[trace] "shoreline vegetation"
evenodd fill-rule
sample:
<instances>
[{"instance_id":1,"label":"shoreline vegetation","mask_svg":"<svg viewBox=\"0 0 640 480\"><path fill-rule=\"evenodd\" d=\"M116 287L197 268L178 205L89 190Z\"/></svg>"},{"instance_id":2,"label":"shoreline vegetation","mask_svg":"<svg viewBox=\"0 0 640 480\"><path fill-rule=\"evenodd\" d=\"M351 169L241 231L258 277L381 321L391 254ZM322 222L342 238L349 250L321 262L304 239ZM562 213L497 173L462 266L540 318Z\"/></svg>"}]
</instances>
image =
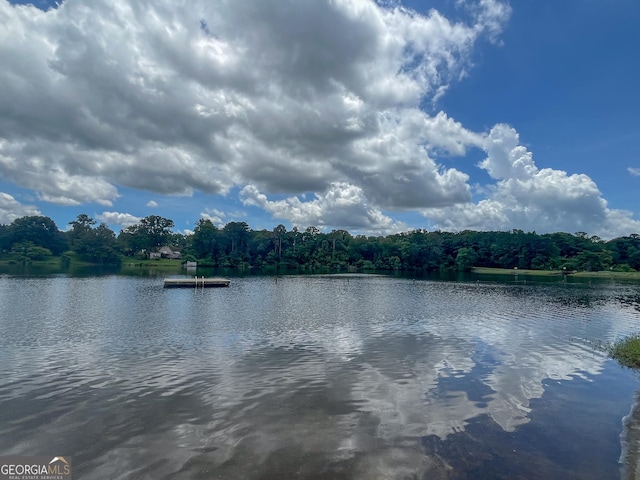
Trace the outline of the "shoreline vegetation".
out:
<instances>
[{"instance_id":1,"label":"shoreline vegetation","mask_svg":"<svg viewBox=\"0 0 640 480\"><path fill-rule=\"evenodd\" d=\"M38 268L46 267L53 268L75 267L98 268L111 265L126 268L150 268L164 270L175 273L185 273L184 261L177 259L151 259L122 256L119 263L113 264L105 264L89 261L76 254L67 253L63 256L50 256L25 262L21 259L13 255L0 255L0 268L26 266ZM560 270L510 269L495 267L473 267L467 272L480 276L493 276L512 277L520 282L530 277L554 277L561 278L565 275L578 278L640 281L640 272L600 271L572 271L564 274ZM303 268L288 268L284 269L275 267L253 267L248 265L241 269L248 270L260 270L266 273L272 272L275 274L307 272L314 272ZM318 271L340 273L356 273L378 272L381 270L352 268L343 269L319 268ZM197 268L218 268L214 265L202 265ZM410 273L407 269L401 271ZM234 269L236 267L226 267Z\"/></svg>"},{"instance_id":2,"label":"shoreline vegetation","mask_svg":"<svg viewBox=\"0 0 640 480\"><path fill-rule=\"evenodd\" d=\"M562 277L565 273L559 270L553 270L511 269L484 267L473 267L471 272L480 275L501 275L543 277ZM583 278L618 279L640 280L640 272L636 271L632 272L623 272L622 271L572 271L565 274L568 276Z\"/></svg>"},{"instance_id":3,"label":"shoreline vegetation","mask_svg":"<svg viewBox=\"0 0 640 480\"><path fill-rule=\"evenodd\" d=\"M640 334L633 334L605 346L604 349L608 353L609 357L615 360L624 367L635 369L640 369Z\"/></svg>"},{"instance_id":4,"label":"shoreline vegetation","mask_svg":"<svg viewBox=\"0 0 640 480\"><path fill-rule=\"evenodd\" d=\"M445 232L420 229L383 236L353 235L345 230L322 231L314 226L288 230L281 224L272 229L254 230L244 222L230 222L223 226L214 225L210 219L200 219L195 223L193 232L174 232L174 221L156 215L143 218L136 224L128 226L116 234L104 223L99 224L86 214L80 214L62 232L51 218L40 216L28 216L15 219L10 225L0 225L0 265L98 266L150 266L163 269L173 269L186 261L197 262L198 266L225 269L288 272L406 272L417 275L433 272L463 272L481 275L514 275L521 279L531 276L571 275L604 278L636 279L640 270L640 234L635 234L606 241L585 232L540 234L518 230Z\"/></svg>"}]
</instances>

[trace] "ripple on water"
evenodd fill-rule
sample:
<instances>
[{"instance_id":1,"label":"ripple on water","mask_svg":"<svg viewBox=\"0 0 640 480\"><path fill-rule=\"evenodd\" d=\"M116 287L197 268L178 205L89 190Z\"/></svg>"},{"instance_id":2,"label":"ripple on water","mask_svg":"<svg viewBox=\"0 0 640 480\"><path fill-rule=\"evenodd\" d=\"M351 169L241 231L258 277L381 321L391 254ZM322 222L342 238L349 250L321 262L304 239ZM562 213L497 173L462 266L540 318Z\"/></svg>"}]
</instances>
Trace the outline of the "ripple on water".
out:
<instances>
[{"instance_id":1,"label":"ripple on water","mask_svg":"<svg viewBox=\"0 0 640 480\"><path fill-rule=\"evenodd\" d=\"M617 412L628 413L636 380L626 372L611 373L612 364L591 343L613 339L636 328L638 311L633 305L634 290L446 283L375 277L301 277L273 282L263 278L236 279L228 290L166 291L153 279L115 277L76 279L62 277L24 280L0 278L0 301L11 314L0 319L0 454L44 452L54 444L72 455L81 478L188 478L209 473L224 478L306 477L347 478L400 478L409 475L459 479L474 472L511 471L528 479L537 461L551 474L566 473L569 465L585 478L615 478L617 455L597 439L619 435L620 422L610 425ZM557 416L577 420L594 416L592 431L564 422L557 438L543 437ZM529 443L527 457L511 456L507 447L512 439ZM587 458L565 448L586 443L594 446ZM568 450L566 459L551 457L549 450ZM471 452L464 462L459 451Z\"/></svg>"}]
</instances>

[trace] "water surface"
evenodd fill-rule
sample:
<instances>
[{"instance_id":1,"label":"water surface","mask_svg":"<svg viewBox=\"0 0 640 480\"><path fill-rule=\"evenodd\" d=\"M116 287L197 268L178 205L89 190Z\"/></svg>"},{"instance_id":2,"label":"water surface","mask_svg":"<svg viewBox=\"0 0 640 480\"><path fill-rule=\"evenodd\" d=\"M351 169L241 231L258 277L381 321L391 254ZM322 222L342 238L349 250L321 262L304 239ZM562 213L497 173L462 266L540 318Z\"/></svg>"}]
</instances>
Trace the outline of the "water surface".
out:
<instances>
[{"instance_id":1,"label":"water surface","mask_svg":"<svg viewBox=\"0 0 640 480\"><path fill-rule=\"evenodd\" d=\"M637 375L621 368L593 346L593 341L609 341L638 330L640 323L639 290L635 285L526 285L421 281L380 276L343 275L235 278L229 289L163 289L161 278L111 276L78 278L63 275L44 277L0 277L0 455L71 455L76 478L100 479L279 478L418 478L441 479L488 478L526 478L599 479L632 477L635 466Z\"/></svg>"}]
</instances>

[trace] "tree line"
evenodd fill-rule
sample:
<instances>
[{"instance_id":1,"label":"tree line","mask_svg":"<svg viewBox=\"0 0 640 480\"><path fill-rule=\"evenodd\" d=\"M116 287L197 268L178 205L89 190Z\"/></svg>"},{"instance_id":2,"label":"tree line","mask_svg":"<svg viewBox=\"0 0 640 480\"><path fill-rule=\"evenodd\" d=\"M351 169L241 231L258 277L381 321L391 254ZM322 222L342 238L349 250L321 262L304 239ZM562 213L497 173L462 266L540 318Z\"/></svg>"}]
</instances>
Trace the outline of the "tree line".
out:
<instances>
[{"instance_id":1,"label":"tree line","mask_svg":"<svg viewBox=\"0 0 640 480\"><path fill-rule=\"evenodd\" d=\"M80 214L65 231L60 231L52 219L42 216L28 216L16 219L10 225L0 225L0 253L15 256L24 260L39 259L53 255L68 255L70 251L93 263L116 264L125 256L144 257L164 246L179 252L183 260L197 260L200 264L214 267L315 269L406 270L427 271L446 270L469 271L473 266L529 269L595 271L607 270L624 271L640 271L640 235L634 234L607 241L583 232L538 234L521 230L501 231L472 231L452 232L417 230L384 236L351 235L347 230L336 230L326 233L313 226L301 230L296 227L288 231L282 224L271 230L252 230L246 222L230 222L220 228L207 219L199 219L192 234L174 233L174 221L160 216L149 216L115 234L106 224L97 222L86 214Z\"/></svg>"}]
</instances>

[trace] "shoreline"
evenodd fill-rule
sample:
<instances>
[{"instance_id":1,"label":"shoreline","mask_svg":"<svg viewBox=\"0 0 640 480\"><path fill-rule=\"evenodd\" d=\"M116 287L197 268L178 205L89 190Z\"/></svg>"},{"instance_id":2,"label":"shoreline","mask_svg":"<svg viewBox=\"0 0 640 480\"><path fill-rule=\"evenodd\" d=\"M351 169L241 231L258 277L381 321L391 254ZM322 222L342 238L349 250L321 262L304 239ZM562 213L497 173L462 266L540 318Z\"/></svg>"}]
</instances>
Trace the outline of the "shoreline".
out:
<instances>
[{"instance_id":1,"label":"shoreline","mask_svg":"<svg viewBox=\"0 0 640 480\"><path fill-rule=\"evenodd\" d=\"M4 255L0 257L0 268L14 268L24 266L44 268L81 267L119 267L132 268L139 267L183 270L182 260L176 259L142 259L130 257L121 257L121 262L117 264L106 264L94 263L73 255L67 265L63 265L63 256L52 256L37 260L33 260L25 264L11 256ZM473 267L469 273L482 276L486 275L532 277L563 277L563 272L559 270L512 269L492 267ZM640 272L592 271L579 271L564 274L567 276L581 278L613 280L625 280L640 281ZM357 271L367 273L367 271L358 269Z\"/></svg>"},{"instance_id":2,"label":"shoreline","mask_svg":"<svg viewBox=\"0 0 640 480\"><path fill-rule=\"evenodd\" d=\"M473 267L470 273L481 275L508 275L515 276L520 275L525 276L562 277L563 272L558 270L542 270L520 269L517 270L511 269L488 267ZM604 271L597 271L591 272L584 271L578 272L566 273L567 276L583 278L615 279L622 280L640 280L640 272L626 272Z\"/></svg>"}]
</instances>

